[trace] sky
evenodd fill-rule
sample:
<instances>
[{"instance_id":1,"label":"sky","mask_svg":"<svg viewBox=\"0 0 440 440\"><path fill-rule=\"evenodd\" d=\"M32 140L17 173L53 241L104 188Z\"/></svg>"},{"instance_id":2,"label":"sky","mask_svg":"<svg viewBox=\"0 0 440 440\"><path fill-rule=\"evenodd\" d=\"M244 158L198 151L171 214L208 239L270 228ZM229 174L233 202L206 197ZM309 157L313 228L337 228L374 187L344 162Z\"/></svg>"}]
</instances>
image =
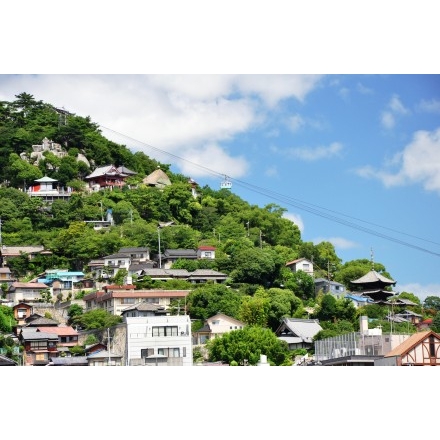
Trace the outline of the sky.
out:
<instances>
[{"instance_id":1,"label":"sky","mask_svg":"<svg viewBox=\"0 0 440 440\"><path fill-rule=\"evenodd\" d=\"M232 182L231 191L251 204L261 206L275 203L286 210L284 216L299 226L302 240L316 243L330 241L343 263L357 259L366 259L383 264L396 284L394 291L415 293L422 301L426 296L440 295L439 265L440 261L440 236L438 226L440 208L440 75L430 74L304 74L151 74L34 74L0 75L0 99L10 101L23 92L80 116L89 116L109 139L171 165L171 170L192 177L199 185L219 189L223 180Z\"/></svg>"}]
</instances>

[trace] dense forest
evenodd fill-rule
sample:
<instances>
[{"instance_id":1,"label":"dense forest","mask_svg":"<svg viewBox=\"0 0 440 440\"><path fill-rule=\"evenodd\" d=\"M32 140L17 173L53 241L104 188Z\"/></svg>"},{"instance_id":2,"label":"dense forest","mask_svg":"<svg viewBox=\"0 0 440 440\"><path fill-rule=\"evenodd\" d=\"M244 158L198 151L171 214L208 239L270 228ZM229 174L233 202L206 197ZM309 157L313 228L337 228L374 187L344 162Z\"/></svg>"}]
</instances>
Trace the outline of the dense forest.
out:
<instances>
[{"instance_id":1,"label":"dense forest","mask_svg":"<svg viewBox=\"0 0 440 440\"><path fill-rule=\"evenodd\" d=\"M114 253L124 246L148 247L153 255L158 252L157 226L159 222L173 222L173 226L161 229L161 249L194 249L203 244L216 246L215 262L197 261L180 261L173 267L198 268L211 268L228 274L227 286L210 286L195 289L189 299L188 309L192 318L202 321L219 310L246 322L274 330L284 316L318 318L324 330L322 337L357 330L359 313L379 320L385 332L390 324L384 319L389 310L373 305L355 309L350 300L315 293L313 278L303 272L293 273L285 266L286 262L302 257L314 261L315 277L321 277L342 283L350 290L350 281L363 276L371 269L371 261L363 259L343 263L330 242L303 242L298 227L283 216L286 209L274 203L261 207L247 203L228 189L215 190L207 186L197 188L197 198L192 195L189 177L171 172L171 164L160 163L141 152L132 153L127 147L106 139L91 118L74 115L36 99L30 94L22 93L12 102L0 102L0 211L1 241L3 245L16 246L42 245L53 253L30 261L25 258L18 258L10 264L13 274L24 281L47 269L65 268L87 272L89 261ZM138 173L128 178L128 184L121 189L88 192L84 178L97 167L108 165L123 166ZM74 189L69 201L59 200L47 205L38 197L29 197L24 190L36 180L44 176L56 179L61 186ZM61 158L47 151L38 163L23 159L23 155L30 157L32 146L41 144L43 137L61 145L67 154ZM403 292L399 295L419 304L413 311L429 316L436 314L438 303L431 296L424 305L411 292ZM143 179L159 167L166 172L172 184L161 189L143 184ZM100 219L107 208L113 211L114 224L110 229L96 230L85 222ZM374 270L392 279L382 263L375 263ZM84 156L90 165L77 159L79 154Z\"/></svg>"}]
</instances>

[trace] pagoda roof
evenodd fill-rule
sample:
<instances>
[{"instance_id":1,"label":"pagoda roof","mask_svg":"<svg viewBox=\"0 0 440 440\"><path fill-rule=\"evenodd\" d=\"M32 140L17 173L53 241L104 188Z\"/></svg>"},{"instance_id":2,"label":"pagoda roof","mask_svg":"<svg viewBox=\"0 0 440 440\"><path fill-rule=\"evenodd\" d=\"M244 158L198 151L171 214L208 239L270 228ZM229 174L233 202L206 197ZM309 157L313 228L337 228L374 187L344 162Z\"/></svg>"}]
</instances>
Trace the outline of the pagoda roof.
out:
<instances>
[{"instance_id":1,"label":"pagoda roof","mask_svg":"<svg viewBox=\"0 0 440 440\"><path fill-rule=\"evenodd\" d=\"M380 274L374 270L371 270L365 275L355 280L351 281L352 284L359 284L366 285L370 284L395 285L396 281L390 279Z\"/></svg>"}]
</instances>

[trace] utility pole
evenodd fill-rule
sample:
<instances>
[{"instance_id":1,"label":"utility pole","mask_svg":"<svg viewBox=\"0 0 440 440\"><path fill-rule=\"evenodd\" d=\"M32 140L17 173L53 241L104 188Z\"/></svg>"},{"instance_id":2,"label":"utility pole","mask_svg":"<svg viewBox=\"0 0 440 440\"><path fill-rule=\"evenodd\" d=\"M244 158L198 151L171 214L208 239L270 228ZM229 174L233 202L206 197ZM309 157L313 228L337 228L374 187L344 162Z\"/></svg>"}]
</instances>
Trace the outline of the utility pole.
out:
<instances>
[{"instance_id":1,"label":"utility pole","mask_svg":"<svg viewBox=\"0 0 440 440\"><path fill-rule=\"evenodd\" d=\"M158 244L159 260L159 268L161 268L161 252L160 235L160 227L159 225L157 229L158 233Z\"/></svg>"},{"instance_id":2,"label":"utility pole","mask_svg":"<svg viewBox=\"0 0 440 440\"><path fill-rule=\"evenodd\" d=\"M108 366L112 365L111 364L111 340L110 335L109 328L107 328L107 345L108 345L107 349L108 353Z\"/></svg>"},{"instance_id":3,"label":"utility pole","mask_svg":"<svg viewBox=\"0 0 440 440\"><path fill-rule=\"evenodd\" d=\"M246 225L247 223L247 237L249 237L249 221L247 221Z\"/></svg>"},{"instance_id":4,"label":"utility pole","mask_svg":"<svg viewBox=\"0 0 440 440\"><path fill-rule=\"evenodd\" d=\"M260 250L261 248L262 250L262 236L264 236L264 234L262 234L261 228L259 232Z\"/></svg>"}]
</instances>

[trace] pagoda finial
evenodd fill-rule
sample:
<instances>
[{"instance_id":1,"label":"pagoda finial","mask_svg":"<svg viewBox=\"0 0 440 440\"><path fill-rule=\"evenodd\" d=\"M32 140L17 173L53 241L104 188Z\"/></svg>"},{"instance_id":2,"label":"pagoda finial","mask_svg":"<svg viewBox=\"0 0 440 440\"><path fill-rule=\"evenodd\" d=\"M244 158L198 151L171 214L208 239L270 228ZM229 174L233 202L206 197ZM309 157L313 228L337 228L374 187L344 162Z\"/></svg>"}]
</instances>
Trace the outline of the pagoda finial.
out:
<instances>
[{"instance_id":1,"label":"pagoda finial","mask_svg":"<svg viewBox=\"0 0 440 440\"><path fill-rule=\"evenodd\" d=\"M373 252L373 248L371 248L371 269L374 270L374 262L373 257L374 253Z\"/></svg>"}]
</instances>

